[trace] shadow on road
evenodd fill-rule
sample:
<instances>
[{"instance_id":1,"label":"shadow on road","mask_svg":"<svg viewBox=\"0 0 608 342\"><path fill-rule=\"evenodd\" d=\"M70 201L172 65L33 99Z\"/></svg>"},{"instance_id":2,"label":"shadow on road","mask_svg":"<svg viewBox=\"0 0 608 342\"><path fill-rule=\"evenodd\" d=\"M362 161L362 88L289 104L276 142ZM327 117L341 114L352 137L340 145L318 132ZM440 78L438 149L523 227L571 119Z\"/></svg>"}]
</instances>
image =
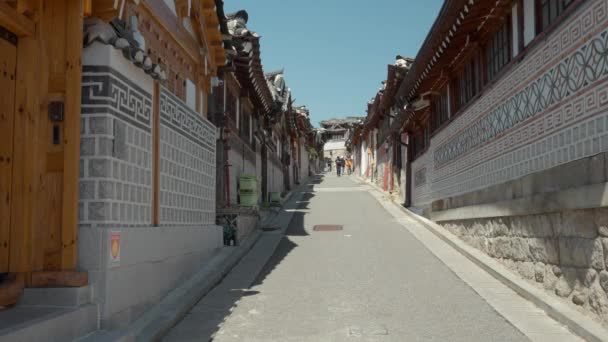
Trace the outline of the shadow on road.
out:
<instances>
[{"instance_id":1,"label":"shadow on road","mask_svg":"<svg viewBox=\"0 0 608 342\"><path fill-rule=\"evenodd\" d=\"M251 288L262 284L266 278L298 245L289 239L290 236L309 236L304 226L305 218L310 200L315 197L314 185L322 183L324 176L321 174L314 177L298 190L303 193L297 203L296 209L285 233L271 258L265 264L257 275L253 274L254 279L248 288L234 288L234 284L239 282L240 274L230 274L195 306L192 310L166 337L164 341L198 340L203 341L213 341L215 334L219 331L222 324L230 315L233 309L242 297L258 295L258 291L251 290Z\"/></svg>"}]
</instances>

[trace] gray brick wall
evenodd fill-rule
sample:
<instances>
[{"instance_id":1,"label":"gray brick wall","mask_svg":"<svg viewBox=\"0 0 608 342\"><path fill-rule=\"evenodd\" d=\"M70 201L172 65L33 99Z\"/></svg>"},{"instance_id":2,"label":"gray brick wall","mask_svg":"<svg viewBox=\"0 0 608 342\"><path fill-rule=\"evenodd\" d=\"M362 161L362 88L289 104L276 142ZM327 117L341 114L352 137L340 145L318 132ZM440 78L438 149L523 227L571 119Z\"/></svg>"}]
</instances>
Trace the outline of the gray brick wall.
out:
<instances>
[{"instance_id":1,"label":"gray brick wall","mask_svg":"<svg viewBox=\"0 0 608 342\"><path fill-rule=\"evenodd\" d=\"M160 103L161 120L160 135L160 220L162 225L197 224L215 224L215 199L216 159L215 155L216 137L216 128L208 121L192 110L184 103L165 89L161 89Z\"/></svg>"},{"instance_id":2,"label":"gray brick wall","mask_svg":"<svg viewBox=\"0 0 608 342\"><path fill-rule=\"evenodd\" d=\"M86 66L83 69L83 84L80 177L80 195L79 210L80 224L94 226L145 226L151 224L152 182L152 147L151 124L152 96L110 67Z\"/></svg>"}]
</instances>

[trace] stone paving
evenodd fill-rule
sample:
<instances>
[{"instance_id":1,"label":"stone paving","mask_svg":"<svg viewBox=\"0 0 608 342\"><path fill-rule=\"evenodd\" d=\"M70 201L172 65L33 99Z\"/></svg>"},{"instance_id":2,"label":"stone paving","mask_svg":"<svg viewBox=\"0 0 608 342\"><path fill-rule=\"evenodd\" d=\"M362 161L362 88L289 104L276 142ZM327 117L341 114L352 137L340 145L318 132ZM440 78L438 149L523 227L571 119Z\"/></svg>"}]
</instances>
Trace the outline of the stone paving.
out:
<instances>
[{"instance_id":1,"label":"stone paving","mask_svg":"<svg viewBox=\"0 0 608 342\"><path fill-rule=\"evenodd\" d=\"M198 304L187 317L170 332L165 341L472 341L579 340L538 309L487 274L417 223L403 218L377 199L369 187L358 183L352 178L326 175L321 183L292 198L298 205L284 237L280 231L264 234L260 241L224 281ZM313 227L321 224L341 224L343 231L316 232ZM270 253L278 243L277 251Z\"/></svg>"}]
</instances>

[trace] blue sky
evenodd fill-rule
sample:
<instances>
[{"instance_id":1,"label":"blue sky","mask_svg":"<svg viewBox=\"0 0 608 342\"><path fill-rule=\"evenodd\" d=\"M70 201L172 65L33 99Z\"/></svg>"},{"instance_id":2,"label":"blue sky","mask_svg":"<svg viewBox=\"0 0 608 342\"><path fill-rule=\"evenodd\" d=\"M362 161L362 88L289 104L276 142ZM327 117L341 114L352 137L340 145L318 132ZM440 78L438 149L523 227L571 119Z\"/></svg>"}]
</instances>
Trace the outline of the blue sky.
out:
<instances>
[{"instance_id":1,"label":"blue sky","mask_svg":"<svg viewBox=\"0 0 608 342\"><path fill-rule=\"evenodd\" d=\"M248 27L261 35L261 56L265 72L284 68L287 85L291 88L297 105L307 105L311 112L311 122L317 127L320 120L334 117L355 116L365 116L366 103L378 90L387 73L387 64L393 63L397 54L414 57L427 34L441 7L443 0L338 0L224 0L226 14L244 8L250 13Z\"/></svg>"}]
</instances>

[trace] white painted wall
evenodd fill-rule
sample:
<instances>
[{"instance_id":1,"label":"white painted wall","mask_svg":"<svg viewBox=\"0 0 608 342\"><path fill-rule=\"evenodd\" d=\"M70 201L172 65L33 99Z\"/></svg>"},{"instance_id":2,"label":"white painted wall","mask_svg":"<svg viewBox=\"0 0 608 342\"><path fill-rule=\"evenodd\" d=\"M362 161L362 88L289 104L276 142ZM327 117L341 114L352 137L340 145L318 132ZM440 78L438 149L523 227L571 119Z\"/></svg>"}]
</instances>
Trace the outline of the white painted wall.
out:
<instances>
[{"instance_id":1,"label":"white painted wall","mask_svg":"<svg viewBox=\"0 0 608 342\"><path fill-rule=\"evenodd\" d=\"M196 110L196 86L191 80L187 79L186 82L186 103L191 109Z\"/></svg>"},{"instance_id":2,"label":"white painted wall","mask_svg":"<svg viewBox=\"0 0 608 342\"><path fill-rule=\"evenodd\" d=\"M524 30L524 46L531 42L534 38L536 34L535 21L535 0L523 0Z\"/></svg>"},{"instance_id":3,"label":"white painted wall","mask_svg":"<svg viewBox=\"0 0 608 342\"><path fill-rule=\"evenodd\" d=\"M519 40L518 9L516 3L512 8L511 16L512 16L511 20L512 26L512 56L515 57L519 52Z\"/></svg>"}]
</instances>

